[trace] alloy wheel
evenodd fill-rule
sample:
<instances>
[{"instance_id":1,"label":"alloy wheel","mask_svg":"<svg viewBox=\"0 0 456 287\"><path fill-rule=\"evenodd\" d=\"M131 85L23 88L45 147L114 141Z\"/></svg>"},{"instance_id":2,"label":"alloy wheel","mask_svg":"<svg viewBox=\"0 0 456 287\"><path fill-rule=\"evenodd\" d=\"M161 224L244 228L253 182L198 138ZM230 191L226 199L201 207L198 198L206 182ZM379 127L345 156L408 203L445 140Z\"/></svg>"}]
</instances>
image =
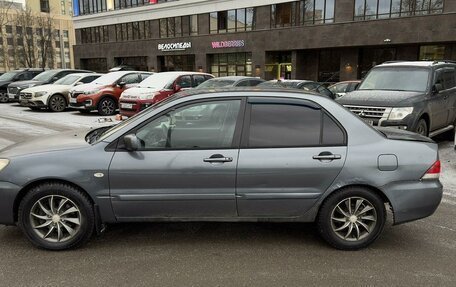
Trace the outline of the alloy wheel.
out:
<instances>
[{"instance_id":1,"label":"alloy wheel","mask_svg":"<svg viewBox=\"0 0 456 287\"><path fill-rule=\"evenodd\" d=\"M104 116L105 115L110 115L114 113L115 111L115 104L112 100L108 99L101 101L101 110Z\"/></svg>"},{"instance_id":2,"label":"alloy wheel","mask_svg":"<svg viewBox=\"0 0 456 287\"><path fill-rule=\"evenodd\" d=\"M374 229L377 223L377 212L373 204L366 199L361 197L349 197L339 202L332 211L331 216L331 226L334 233L341 239L349 241L358 241L367 237Z\"/></svg>"},{"instance_id":3,"label":"alloy wheel","mask_svg":"<svg viewBox=\"0 0 456 287\"><path fill-rule=\"evenodd\" d=\"M50 107L52 111L54 111L59 112L64 110L66 105L65 99L63 97L59 96L55 96L51 98L50 103Z\"/></svg>"},{"instance_id":4,"label":"alloy wheel","mask_svg":"<svg viewBox=\"0 0 456 287\"><path fill-rule=\"evenodd\" d=\"M3 103L7 103L9 100L8 95L5 93L0 93L0 102Z\"/></svg>"},{"instance_id":5,"label":"alloy wheel","mask_svg":"<svg viewBox=\"0 0 456 287\"><path fill-rule=\"evenodd\" d=\"M77 205L73 201L66 197L61 195L49 195L39 199L32 207L29 214L31 226L34 232L42 239L49 242L64 242L70 240L78 233L81 225L81 213Z\"/></svg>"}]
</instances>

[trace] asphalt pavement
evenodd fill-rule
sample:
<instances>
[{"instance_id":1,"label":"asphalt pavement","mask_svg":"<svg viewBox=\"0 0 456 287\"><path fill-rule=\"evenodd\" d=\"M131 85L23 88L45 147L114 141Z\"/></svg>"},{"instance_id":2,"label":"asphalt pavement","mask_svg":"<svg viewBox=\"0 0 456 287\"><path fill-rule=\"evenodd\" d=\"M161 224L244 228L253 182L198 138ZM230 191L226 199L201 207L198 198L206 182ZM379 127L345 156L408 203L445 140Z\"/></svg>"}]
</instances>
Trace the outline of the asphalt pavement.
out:
<instances>
[{"instance_id":1,"label":"asphalt pavement","mask_svg":"<svg viewBox=\"0 0 456 287\"><path fill-rule=\"evenodd\" d=\"M83 248L71 251L53 252L36 249L27 241L18 228L0 225L0 286L315 286L392 286L456 286L456 154L453 148L452 136L448 134L437 137L443 169L441 179L445 188L443 201L434 215L418 221L392 227L391 217L381 237L367 249L354 252L338 251L328 246L319 236L313 224L291 223L287 224L269 223L143 223L110 225L103 235L94 238ZM98 123L99 115L82 115L75 111L59 113L33 112L13 104L0 104L0 148L33 136L50 134L70 129L94 127L114 122Z\"/></svg>"}]
</instances>

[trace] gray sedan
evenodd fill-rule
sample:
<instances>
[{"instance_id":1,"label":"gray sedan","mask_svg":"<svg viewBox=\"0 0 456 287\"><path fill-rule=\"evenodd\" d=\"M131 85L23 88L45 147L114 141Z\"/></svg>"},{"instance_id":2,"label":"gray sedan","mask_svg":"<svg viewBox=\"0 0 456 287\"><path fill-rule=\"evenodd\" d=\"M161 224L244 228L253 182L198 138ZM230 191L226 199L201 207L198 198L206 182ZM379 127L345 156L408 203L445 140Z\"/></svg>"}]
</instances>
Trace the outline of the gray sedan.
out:
<instances>
[{"instance_id":1,"label":"gray sedan","mask_svg":"<svg viewBox=\"0 0 456 287\"><path fill-rule=\"evenodd\" d=\"M316 222L323 238L331 245L339 249L354 250L368 246L381 234L387 216L386 205L394 211L394 223L398 224L430 216L439 205L442 195L442 186L439 180L440 166L436 144L428 138L400 130L376 130L331 99L293 90L243 90L205 91L194 90L178 94L113 127L67 133L38 139L8 147L0 152L0 223L19 226L30 241L38 247L54 250L78 247L87 242L94 232L101 232L105 224L138 221L239 221Z\"/></svg>"}]
</instances>

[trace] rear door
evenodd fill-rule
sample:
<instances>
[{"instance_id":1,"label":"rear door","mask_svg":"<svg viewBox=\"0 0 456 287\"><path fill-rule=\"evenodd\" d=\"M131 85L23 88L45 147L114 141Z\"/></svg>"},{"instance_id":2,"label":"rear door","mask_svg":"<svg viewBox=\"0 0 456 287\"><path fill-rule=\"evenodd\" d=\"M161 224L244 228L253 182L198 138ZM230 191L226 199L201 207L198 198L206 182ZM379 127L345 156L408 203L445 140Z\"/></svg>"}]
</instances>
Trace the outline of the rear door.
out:
<instances>
[{"instance_id":1,"label":"rear door","mask_svg":"<svg viewBox=\"0 0 456 287\"><path fill-rule=\"evenodd\" d=\"M236 193L238 214L242 217L293 217L303 215L328 188L342 169L346 155L346 134L344 130L329 114L314 103L298 99L250 98L243 130L241 150L239 156Z\"/></svg>"}]
</instances>

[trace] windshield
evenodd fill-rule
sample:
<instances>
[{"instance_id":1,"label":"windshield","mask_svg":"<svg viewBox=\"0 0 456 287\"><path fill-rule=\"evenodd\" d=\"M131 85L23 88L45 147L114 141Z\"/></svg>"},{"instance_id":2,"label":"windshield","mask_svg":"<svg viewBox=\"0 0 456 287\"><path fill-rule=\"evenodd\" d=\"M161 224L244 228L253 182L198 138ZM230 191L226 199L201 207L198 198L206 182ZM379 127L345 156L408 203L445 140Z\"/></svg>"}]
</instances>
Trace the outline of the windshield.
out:
<instances>
[{"instance_id":1,"label":"windshield","mask_svg":"<svg viewBox=\"0 0 456 287\"><path fill-rule=\"evenodd\" d=\"M198 89L217 88L224 87L228 87L232 86L235 82L234 80L218 79L213 79L206 81L201 84L197 87Z\"/></svg>"},{"instance_id":2,"label":"windshield","mask_svg":"<svg viewBox=\"0 0 456 287\"><path fill-rule=\"evenodd\" d=\"M93 83L103 85L109 85L113 84L121 77L126 74L123 72L112 72L103 75L96 79Z\"/></svg>"},{"instance_id":3,"label":"windshield","mask_svg":"<svg viewBox=\"0 0 456 287\"><path fill-rule=\"evenodd\" d=\"M0 81L9 81L13 80L14 76L18 74L17 72L7 72L0 76Z\"/></svg>"},{"instance_id":4,"label":"windshield","mask_svg":"<svg viewBox=\"0 0 456 287\"><path fill-rule=\"evenodd\" d=\"M380 90L424 92L427 90L430 73L428 69L412 68L399 68L380 68L372 69L358 88L358 90Z\"/></svg>"},{"instance_id":5,"label":"windshield","mask_svg":"<svg viewBox=\"0 0 456 287\"><path fill-rule=\"evenodd\" d=\"M72 75L68 75L64 77L55 82L54 84L61 85L71 85L77 81L79 80L80 76Z\"/></svg>"},{"instance_id":6,"label":"windshield","mask_svg":"<svg viewBox=\"0 0 456 287\"><path fill-rule=\"evenodd\" d=\"M39 74L32 79L32 80L36 81L40 81L47 82L51 80L58 72L59 71L51 70L50 71L46 71Z\"/></svg>"},{"instance_id":7,"label":"windshield","mask_svg":"<svg viewBox=\"0 0 456 287\"><path fill-rule=\"evenodd\" d=\"M179 76L179 75L175 74L161 73L155 73L144 80L138 84L138 88L162 89L166 87L168 83L169 83Z\"/></svg>"}]
</instances>

